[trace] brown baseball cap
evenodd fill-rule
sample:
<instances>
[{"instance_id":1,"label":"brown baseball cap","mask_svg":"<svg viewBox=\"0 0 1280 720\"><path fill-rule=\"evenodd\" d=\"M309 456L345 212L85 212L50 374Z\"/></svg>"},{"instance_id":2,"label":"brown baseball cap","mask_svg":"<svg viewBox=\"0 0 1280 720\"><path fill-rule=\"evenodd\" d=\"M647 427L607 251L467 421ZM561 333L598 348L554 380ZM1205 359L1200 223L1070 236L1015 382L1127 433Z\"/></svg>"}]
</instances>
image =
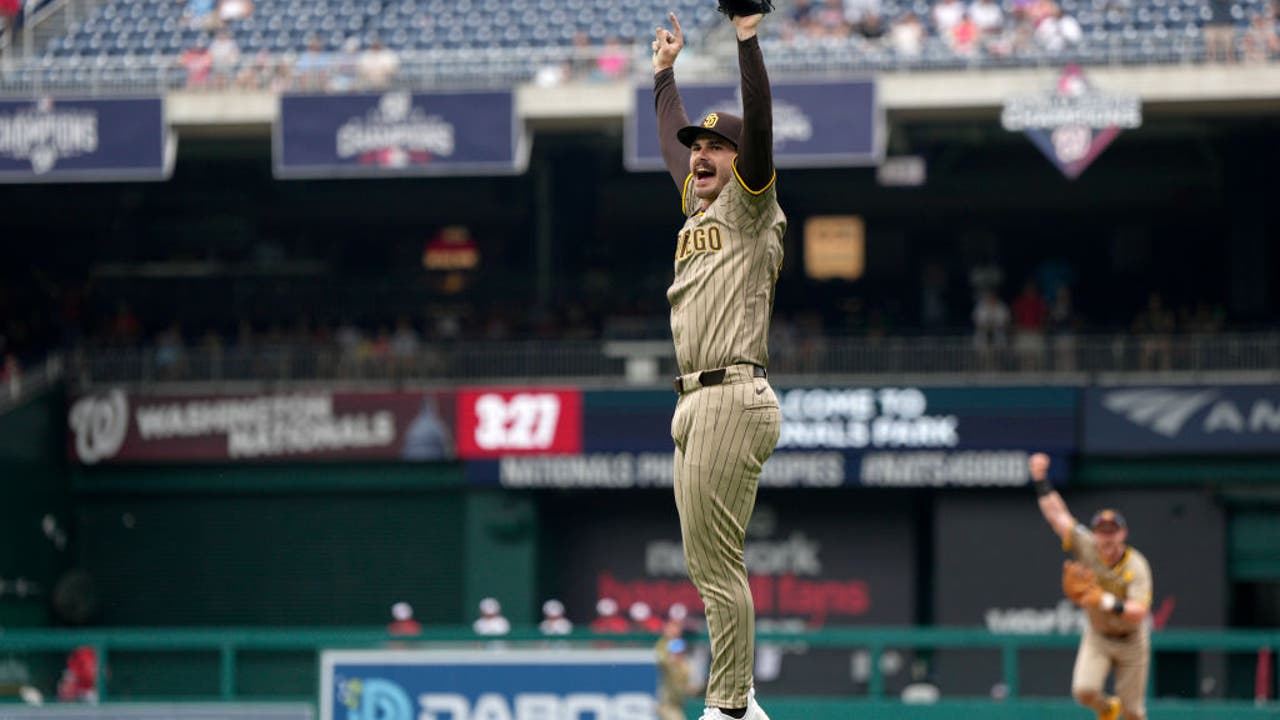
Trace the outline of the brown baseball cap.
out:
<instances>
[{"instance_id":1,"label":"brown baseball cap","mask_svg":"<svg viewBox=\"0 0 1280 720\"><path fill-rule=\"evenodd\" d=\"M1100 529L1101 526L1111 526L1107 529L1114 531L1128 527L1126 521L1120 512L1113 509L1108 508L1097 511L1093 516L1090 523L1090 527L1095 530Z\"/></svg>"},{"instance_id":2,"label":"brown baseball cap","mask_svg":"<svg viewBox=\"0 0 1280 720\"><path fill-rule=\"evenodd\" d=\"M707 132L717 135L731 142L735 147L739 147L743 124L742 118L726 112L714 111L705 115L698 124L686 126L677 131L677 139L688 148L700 133Z\"/></svg>"}]
</instances>

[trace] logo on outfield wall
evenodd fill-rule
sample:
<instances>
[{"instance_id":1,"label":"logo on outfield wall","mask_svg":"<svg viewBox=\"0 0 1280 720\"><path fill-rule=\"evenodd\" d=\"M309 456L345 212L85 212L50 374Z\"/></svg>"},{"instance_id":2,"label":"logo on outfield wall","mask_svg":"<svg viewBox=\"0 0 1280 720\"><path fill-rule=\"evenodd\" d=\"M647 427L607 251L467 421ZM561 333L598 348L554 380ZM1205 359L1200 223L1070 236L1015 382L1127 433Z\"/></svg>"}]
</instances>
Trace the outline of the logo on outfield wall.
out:
<instances>
[{"instance_id":1,"label":"logo on outfield wall","mask_svg":"<svg viewBox=\"0 0 1280 720\"><path fill-rule=\"evenodd\" d=\"M82 108L57 109L52 98L39 99L31 108L18 109L10 114L0 114L0 156L29 162L35 175L46 175L55 168L59 160L97 152L99 145L98 112Z\"/></svg>"},{"instance_id":2,"label":"logo on outfield wall","mask_svg":"<svg viewBox=\"0 0 1280 720\"><path fill-rule=\"evenodd\" d=\"M1022 131L1070 180L1078 177L1119 134L1122 129L1139 127L1141 123L1141 99L1135 94L1108 93L1092 87L1078 66L1068 66L1049 92L1010 98L1004 105L1001 119L1003 127L1010 131Z\"/></svg>"}]
</instances>

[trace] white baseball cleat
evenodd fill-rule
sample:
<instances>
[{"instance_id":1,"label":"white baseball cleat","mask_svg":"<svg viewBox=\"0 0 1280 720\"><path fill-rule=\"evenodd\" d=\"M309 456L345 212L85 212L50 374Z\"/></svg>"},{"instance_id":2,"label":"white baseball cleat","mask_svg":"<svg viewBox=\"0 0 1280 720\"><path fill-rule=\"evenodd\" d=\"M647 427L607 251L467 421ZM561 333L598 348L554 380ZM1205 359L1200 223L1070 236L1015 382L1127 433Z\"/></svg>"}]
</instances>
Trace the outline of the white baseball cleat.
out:
<instances>
[{"instance_id":1,"label":"white baseball cleat","mask_svg":"<svg viewBox=\"0 0 1280 720\"><path fill-rule=\"evenodd\" d=\"M770 720L768 716L755 699L755 693L754 686L749 690L747 712L742 720Z\"/></svg>"}]
</instances>

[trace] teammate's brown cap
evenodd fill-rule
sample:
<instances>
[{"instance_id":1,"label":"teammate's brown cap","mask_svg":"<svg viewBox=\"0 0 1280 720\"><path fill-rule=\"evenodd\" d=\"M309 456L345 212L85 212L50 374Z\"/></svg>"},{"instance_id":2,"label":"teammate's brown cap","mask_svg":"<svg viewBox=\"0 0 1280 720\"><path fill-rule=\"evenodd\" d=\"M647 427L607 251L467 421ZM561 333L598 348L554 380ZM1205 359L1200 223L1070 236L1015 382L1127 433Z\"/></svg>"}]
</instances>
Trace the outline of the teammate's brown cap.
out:
<instances>
[{"instance_id":1,"label":"teammate's brown cap","mask_svg":"<svg viewBox=\"0 0 1280 720\"><path fill-rule=\"evenodd\" d=\"M723 112L714 111L709 113L697 124L684 127L677 131L677 137L686 147L690 147L699 134L705 132L713 133L731 142L735 147L739 147L743 123L742 119L735 115Z\"/></svg>"},{"instance_id":2,"label":"teammate's brown cap","mask_svg":"<svg viewBox=\"0 0 1280 720\"><path fill-rule=\"evenodd\" d=\"M1110 525L1117 529L1122 529L1128 526L1122 514L1115 510L1109 508L1100 510L1094 514L1090 524L1090 528L1097 529L1102 525Z\"/></svg>"}]
</instances>

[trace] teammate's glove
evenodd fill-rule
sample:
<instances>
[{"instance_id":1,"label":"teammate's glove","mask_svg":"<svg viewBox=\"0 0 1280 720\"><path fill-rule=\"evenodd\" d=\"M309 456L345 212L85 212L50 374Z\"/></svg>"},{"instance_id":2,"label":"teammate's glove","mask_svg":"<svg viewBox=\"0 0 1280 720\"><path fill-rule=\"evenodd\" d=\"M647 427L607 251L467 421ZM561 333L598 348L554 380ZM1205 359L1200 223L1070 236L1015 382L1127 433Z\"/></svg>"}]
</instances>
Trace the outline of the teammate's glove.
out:
<instances>
[{"instance_id":1,"label":"teammate's glove","mask_svg":"<svg viewBox=\"0 0 1280 720\"><path fill-rule=\"evenodd\" d=\"M1087 608L1100 606L1104 592L1098 583L1094 572L1081 562L1069 560L1064 562L1062 580L1062 584L1064 595L1078 606Z\"/></svg>"},{"instance_id":2,"label":"teammate's glove","mask_svg":"<svg viewBox=\"0 0 1280 720\"><path fill-rule=\"evenodd\" d=\"M773 9L773 0L718 0L718 10L730 18L738 16L746 16L770 13Z\"/></svg>"}]
</instances>

